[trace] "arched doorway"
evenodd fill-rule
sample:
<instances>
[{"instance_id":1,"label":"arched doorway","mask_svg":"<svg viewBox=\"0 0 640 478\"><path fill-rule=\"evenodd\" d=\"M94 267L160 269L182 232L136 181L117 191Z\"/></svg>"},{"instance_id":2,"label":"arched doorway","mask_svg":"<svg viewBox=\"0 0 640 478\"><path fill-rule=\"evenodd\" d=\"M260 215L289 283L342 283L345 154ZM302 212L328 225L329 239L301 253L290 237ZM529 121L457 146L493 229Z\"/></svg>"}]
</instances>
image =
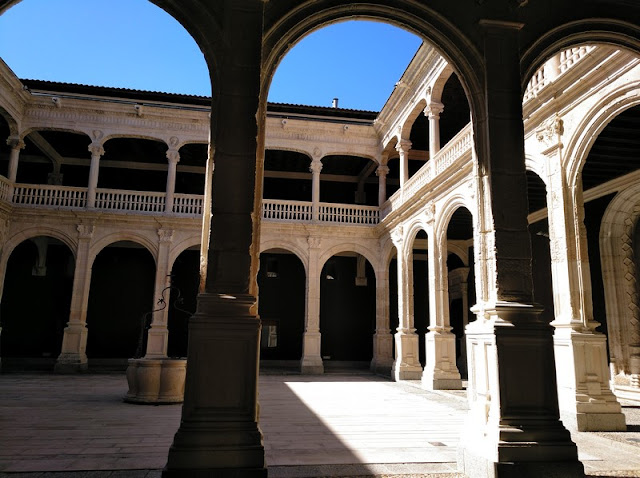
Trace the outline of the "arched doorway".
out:
<instances>
[{"instance_id":1,"label":"arched doorway","mask_svg":"<svg viewBox=\"0 0 640 478\"><path fill-rule=\"evenodd\" d=\"M1 353L3 370L14 365L21 369L37 368L50 370L60 352L64 330L69 317L75 261L72 253L66 245L53 237L45 236L36 236L21 243L12 252L7 265L0 312L2 318Z\"/></svg>"}]
</instances>

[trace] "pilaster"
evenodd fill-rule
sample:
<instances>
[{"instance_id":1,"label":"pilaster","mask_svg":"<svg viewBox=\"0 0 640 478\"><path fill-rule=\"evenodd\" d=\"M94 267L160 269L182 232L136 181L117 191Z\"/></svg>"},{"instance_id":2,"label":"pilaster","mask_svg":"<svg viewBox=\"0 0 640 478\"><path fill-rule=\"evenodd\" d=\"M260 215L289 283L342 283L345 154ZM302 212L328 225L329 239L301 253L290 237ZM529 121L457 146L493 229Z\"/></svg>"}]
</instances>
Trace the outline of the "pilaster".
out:
<instances>
[{"instance_id":1,"label":"pilaster","mask_svg":"<svg viewBox=\"0 0 640 478\"><path fill-rule=\"evenodd\" d=\"M88 301L91 278L91 264L89 264L89 251L94 231L94 226L90 224L79 224L77 228L78 232L78 246L76 257L69 320L64 330L61 352L54 367L55 372L62 373L85 371L88 367L88 362L86 354L87 331L86 322Z\"/></svg>"}]
</instances>

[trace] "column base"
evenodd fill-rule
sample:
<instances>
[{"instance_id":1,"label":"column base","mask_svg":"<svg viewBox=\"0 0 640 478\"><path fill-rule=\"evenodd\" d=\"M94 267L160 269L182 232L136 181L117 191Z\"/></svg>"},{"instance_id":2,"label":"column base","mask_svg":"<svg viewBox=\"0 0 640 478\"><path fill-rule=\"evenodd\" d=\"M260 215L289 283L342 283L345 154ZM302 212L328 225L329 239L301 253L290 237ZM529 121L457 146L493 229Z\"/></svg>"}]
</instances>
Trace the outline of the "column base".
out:
<instances>
[{"instance_id":1,"label":"column base","mask_svg":"<svg viewBox=\"0 0 640 478\"><path fill-rule=\"evenodd\" d=\"M313 357L315 358L303 358L300 363L300 373L307 375L317 375L324 374L324 367L322 359Z\"/></svg>"},{"instance_id":2,"label":"column base","mask_svg":"<svg viewBox=\"0 0 640 478\"><path fill-rule=\"evenodd\" d=\"M250 312L255 300L252 296L207 294L198 295L197 311L189 322L189 346L184 400L181 423L169 452L167 464L163 472L163 477L224 477L266 476L262 435L257 422L257 391L260 320Z\"/></svg>"},{"instance_id":3,"label":"column base","mask_svg":"<svg viewBox=\"0 0 640 478\"><path fill-rule=\"evenodd\" d=\"M426 358L427 362L422 377L422 388L429 390L462 390L462 382L460 374L455 364L455 335L449 332L432 330L425 336Z\"/></svg>"},{"instance_id":4,"label":"column base","mask_svg":"<svg viewBox=\"0 0 640 478\"><path fill-rule=\"evenodd\" d=\"M462 448L458 454L458 469L462 472L469 478L538 478L542 477L549 478L581 478L585 477L584 467L580 461L552 461L505 463L498 463L468 448Z\"/></svg>"},{"instance_id":5,"label":"column base","mask_svg":"<svg viewBox=\"0 0 640 478\"><path fill-rule=\"evenodd\" d=\"M421 380L423 370L418 358L418 341L419 337L415 333L415 329L399 329L397 333L394 335L396 347L396 357L391 370L392 379L396 381L405 380Z\"/></svg>"},{"instance_id":6,"label":"column base","mask_svg":"<svg viewBox=\"0 0 640 478\"><path fill-rule=\"evenodd\" d=\"M86 356L81 356L78 354L61 354L58 358L54 366L54 373L63 374L71 374L85 372L88 370L88 361Z\"/></svg>"},{"instance_id":7,"label":"column base","mask_svg":"<svg viewBox=\"0 0 640 478\"><path fill-rule=\"evenodd\" d=\"M617 400L610 387L609 372L606 351L606 338L603 334L579 332L568 327L557 326L554 335L554 344L560 415L566 427L580 431L626 431L625 417Z\"/></svg>"}]
</instances>

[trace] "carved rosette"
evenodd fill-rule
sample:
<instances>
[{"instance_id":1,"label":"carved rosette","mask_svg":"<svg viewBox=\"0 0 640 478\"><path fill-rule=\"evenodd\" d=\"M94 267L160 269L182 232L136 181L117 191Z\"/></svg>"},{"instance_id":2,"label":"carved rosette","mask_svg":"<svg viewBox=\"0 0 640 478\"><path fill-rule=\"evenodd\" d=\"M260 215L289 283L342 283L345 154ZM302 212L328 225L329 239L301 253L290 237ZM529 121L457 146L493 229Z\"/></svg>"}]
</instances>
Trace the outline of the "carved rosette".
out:
<instances>
[{"instance_id":1,"label":"carved rosette","mask_svg":"<svg viewBox=\"0 0 640 478\"><path fill-rule=\"evenodd\" d=\"M321 246L322 241L321 238L317 237L311 237L311 236L307 238L308 245L310 249L319 249Z\"/></svg>"}]
</instances>

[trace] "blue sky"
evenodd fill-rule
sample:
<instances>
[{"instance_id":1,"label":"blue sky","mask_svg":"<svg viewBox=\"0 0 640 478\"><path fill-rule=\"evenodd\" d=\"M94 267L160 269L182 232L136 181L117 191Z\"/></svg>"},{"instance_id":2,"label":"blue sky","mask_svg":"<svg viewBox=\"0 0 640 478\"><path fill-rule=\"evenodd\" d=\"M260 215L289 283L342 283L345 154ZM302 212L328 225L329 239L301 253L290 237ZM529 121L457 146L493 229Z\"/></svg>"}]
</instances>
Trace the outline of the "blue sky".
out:
<instances>
[{"instance_id":1,"label":"blue sky","mask_svg":"<svg viewBox=\"0 0 640 478\"><path fill-rule=\"evenodd\" d=\"M0 56L19 77L96 85L200 95L211 95L208 72L202 53L187 32L169 15L146 0L24 0L0 16ZM422 41L415 35L387 24L361 21L346 21L318 30L303 38L284 58L275 74L269 94L269 101L326 106L330 106L333 97L339 97L341 107L379 111Z\"/></svg>"}]
</instances>

